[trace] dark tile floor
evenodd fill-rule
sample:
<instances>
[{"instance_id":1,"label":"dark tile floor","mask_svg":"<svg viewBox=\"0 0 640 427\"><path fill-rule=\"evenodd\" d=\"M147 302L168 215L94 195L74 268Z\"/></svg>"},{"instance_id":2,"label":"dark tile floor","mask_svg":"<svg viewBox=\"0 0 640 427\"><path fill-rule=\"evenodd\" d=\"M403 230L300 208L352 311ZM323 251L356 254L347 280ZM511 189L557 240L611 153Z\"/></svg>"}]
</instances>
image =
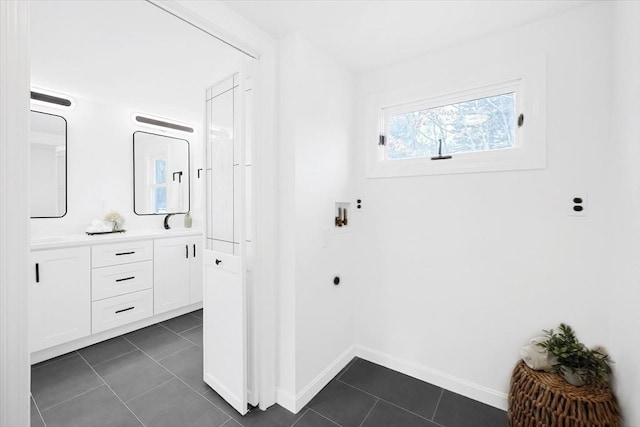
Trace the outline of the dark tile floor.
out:
<instances>
[{"instance_id":1,"label":"dark tile floor","mask_svg":"<svg viewBox=\"0 0 640 427\"><path fill-rule=\"evenodd\" d=\"M32 367L32 426L91 427L113 426L182 427L194 426L219 427L291 427L430 427L506 427L506 416L504 412L361 359L355 359L335 378L298 414L293 414L277 405L266 411L255 409L242 418L202 381L202 312L198 311L43 362Z\"/></svg>"}]
</instances>

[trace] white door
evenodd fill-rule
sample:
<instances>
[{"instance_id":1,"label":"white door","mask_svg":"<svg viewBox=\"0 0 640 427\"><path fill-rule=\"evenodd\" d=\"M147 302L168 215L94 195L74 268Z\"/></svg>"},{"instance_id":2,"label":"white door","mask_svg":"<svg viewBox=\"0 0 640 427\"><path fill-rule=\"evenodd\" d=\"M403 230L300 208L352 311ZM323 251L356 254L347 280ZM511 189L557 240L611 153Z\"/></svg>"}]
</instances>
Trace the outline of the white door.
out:
<instances>
[{"instance_id":1,"label":"white door","mask_svg":"<svg viewBox=\"0 0 640 427\"><path fill-rule=\"evenodd\" d=\"M204 381L243 416L247 411L248 390L247 339L247 309L245 263L245 180L244 141L240 124L239 76L235 75L207 91L207 115L206 176L207 180L206 245L204 252L203 304L204 314L203 348L204 352Z\"/></svg>"},{"instance_id":2,"label":"white door","mask_svg":"<svg viewBox=\"0 0 640 427\"><path fill-rule=\"evenodd\" d=\"M204 289L204 329L203 333L204 367L204 380L211 387L243 416L247 411L247 344L246 299L244 282L243 265L241 257L214 251L206 250L204 261L205 284Z\"/></svg>"}]
</instances>

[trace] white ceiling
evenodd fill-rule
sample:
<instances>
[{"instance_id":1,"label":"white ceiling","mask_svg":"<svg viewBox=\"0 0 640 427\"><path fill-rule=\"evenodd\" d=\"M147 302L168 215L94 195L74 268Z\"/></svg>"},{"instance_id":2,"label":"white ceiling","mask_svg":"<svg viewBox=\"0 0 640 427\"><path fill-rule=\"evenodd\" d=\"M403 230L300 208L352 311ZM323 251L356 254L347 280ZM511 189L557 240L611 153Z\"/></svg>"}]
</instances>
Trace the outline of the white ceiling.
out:
<instances>
[{"instance_id":1,"label":"white ceiling","mask_svg":"<svg viewBox=\"0 0 640 427\"><path fill-rule=\"evenodd\" d=\"M485 36L585 5L594 2L579 0L477 0L368 0L223 0L224 4L253 23L266 32L278 38L292 32L298 32L323 49L353 72L361 72L417 56L424 53L474 38Z\"/></svg>"},{"instance_id":2,"label":"white ceiling","mask_svg":"<svg viewBox=\"0 0 640 427\"><path fill-rule=\"evenodd\" d=\"M64 93L76 99L83 97L97 99L154 114L161 109L167 114L175 114L175 119L184 120L178 113L201 119L205 90L236 70L242 55L235 50L186 24L144 0L115 1L111 0L91 1L73 1L33 1L30 6L31 22L31 77L33 86Z\"/></svg>"}]
</instances>

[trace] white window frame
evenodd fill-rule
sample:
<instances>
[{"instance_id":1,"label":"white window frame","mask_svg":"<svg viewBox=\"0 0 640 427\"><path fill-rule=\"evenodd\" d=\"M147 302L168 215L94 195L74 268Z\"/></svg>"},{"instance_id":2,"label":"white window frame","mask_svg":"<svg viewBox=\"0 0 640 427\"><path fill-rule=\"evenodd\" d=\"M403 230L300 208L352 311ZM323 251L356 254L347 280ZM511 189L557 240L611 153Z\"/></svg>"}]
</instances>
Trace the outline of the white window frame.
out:
<instances>
[{"instance_id":1,"label":"white window frame","mask_svg":"<svg viewBox=\"0 0 640 427\"><path fill-rule=\"evenodd\" d=\"M368 98L366 109L367 139L367 178L375 178L430 175L538 169L546 168L546 57L534 57L507 63L472 69L473 76L463 82L430 82L422 87L407 87L391 93L384 93ZM385 123L388 116L406 112L433 108L511 92L516 94L516 117L523 113L524 119L523 127L515 127L516 138L514 146L509 148L452 154L452 158L445 160L432 160L428 157L401 159L386 159L386 147L378 144L380 135L385 135Z\"/></svg>"}]
</instances>

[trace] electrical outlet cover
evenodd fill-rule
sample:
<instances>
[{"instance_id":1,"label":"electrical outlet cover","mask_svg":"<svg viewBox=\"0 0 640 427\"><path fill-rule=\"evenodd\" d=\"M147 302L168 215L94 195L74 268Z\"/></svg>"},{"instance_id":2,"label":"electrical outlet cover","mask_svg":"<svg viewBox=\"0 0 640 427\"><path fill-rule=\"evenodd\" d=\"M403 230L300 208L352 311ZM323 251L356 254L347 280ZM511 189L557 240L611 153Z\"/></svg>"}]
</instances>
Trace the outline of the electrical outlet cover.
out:
<instances>
[{"instance_id":1,"label":"electrical outlet cover","mask_svg":"<svg viewBox=\"0 0 640 427\"><path fill-rule=\"evenodd\" d=\"M587 216L588 208L588 199L586 193L577 193L569 196L569 216L583 217Z\"/></svg>"}]
</instances>

